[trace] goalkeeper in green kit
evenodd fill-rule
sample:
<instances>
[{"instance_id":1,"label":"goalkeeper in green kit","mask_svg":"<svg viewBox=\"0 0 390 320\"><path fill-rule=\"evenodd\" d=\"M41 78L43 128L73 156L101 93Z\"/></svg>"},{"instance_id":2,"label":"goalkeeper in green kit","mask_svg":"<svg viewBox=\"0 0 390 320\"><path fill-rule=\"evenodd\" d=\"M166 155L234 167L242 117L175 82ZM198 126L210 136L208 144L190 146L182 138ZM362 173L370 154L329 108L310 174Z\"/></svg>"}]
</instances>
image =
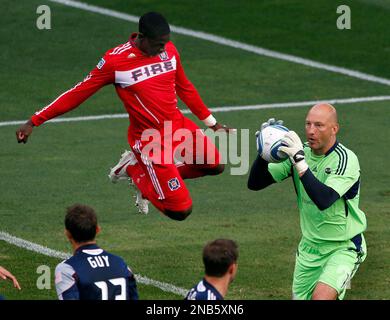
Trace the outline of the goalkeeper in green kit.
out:
<instances>
[{"instance_id":1,"label":"goalkeeper in green kit","mask_svg":"<svg viewBox=\"0 0 390 320\"><path fill-rule=\"evenodd\" d=\"M291 176L294 183L300 216L300 222L302 238L297 249L293 283L293 299L335 300L344 298L346 287L366 257L366 245L363 233L366 228L366 218L364 213L359 209L360 169L357 156L350 150L337 141L337 134L339 127L335 108L328 104L317 104L311 108L306 117L305 126L307 142L303 145L298 135L292 131L287 132L283 139L283 146L278 149L290 157L281 163L268 163L259 156L253 163L248 181L248 188L252 190L260 190L276 182L280 182ZM273 118L262 125L262 129L276 122Z\"/></svg>"}]
</instances>

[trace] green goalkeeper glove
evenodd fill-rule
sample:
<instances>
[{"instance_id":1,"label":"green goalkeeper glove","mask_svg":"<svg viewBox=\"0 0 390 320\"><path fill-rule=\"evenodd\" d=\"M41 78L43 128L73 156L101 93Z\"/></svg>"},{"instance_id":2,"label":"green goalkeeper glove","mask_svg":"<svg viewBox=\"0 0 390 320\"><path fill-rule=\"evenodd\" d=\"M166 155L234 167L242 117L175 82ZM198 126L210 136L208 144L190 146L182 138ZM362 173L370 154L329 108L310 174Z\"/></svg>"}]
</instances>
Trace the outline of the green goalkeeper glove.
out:
<instances>
[{"instance_id":1,"label":"green goalkeeper glove","mask_svg":"<svg viewBox=\"0 0 390 320\"><path fill-rule=\"evenodd\" d=\"M286 153L289 157L292 163L295 167L299 175L301 176L305 173L308 168L308 166L305 160L305 155L303 149L303 145L298 135L293 131L288 131L282 140L282 146L278 150Z\"/></svg>"}]
</instances>

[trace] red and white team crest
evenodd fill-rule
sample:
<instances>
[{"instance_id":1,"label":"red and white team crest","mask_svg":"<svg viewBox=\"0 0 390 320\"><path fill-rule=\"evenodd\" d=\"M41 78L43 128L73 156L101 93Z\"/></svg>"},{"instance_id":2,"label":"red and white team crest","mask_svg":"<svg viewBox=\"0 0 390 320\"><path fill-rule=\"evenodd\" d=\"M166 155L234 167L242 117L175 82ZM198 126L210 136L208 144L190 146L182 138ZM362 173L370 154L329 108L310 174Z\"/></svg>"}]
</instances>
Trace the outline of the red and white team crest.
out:
<instances>
[{"instance_id":1,"label":"red and white team crest","mask_svg":"<svg viewBox=\"0 0 390 320\"><path fill-rule=\"evenodd\" d=\"M162 61L168 60L168 55L166 51L165 51L163 52L162 52L159 56Z\"/></svg>"}]
</instances>

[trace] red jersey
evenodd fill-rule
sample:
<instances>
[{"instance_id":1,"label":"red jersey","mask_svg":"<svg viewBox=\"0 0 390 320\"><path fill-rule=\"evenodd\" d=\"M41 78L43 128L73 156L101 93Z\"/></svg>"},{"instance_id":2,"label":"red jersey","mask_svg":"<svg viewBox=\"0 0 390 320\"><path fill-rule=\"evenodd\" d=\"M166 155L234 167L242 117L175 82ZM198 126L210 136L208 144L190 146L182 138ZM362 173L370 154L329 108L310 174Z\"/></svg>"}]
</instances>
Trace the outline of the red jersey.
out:
<instances>
[{"instance_id":1,"label":"red jersey","mask_svg":"<svg viewBox=\"0 0 390 320\"><path fill-rule=\"evenodd\" d=\"M103 86L110 84L114 84L118 95L123 102L126 109L129 114L130 124L129 133L134 136L139 137L144 129L152 128L159 129L163 128L164 121L174 121L184 118L177 106L177 94L180 98L200 120L206 119L211 113L203 102L194 86L187 78L182 67L178 51L172 42L167 42L164 53L151 57L146 55L134 45L135 34L133 34L128 42L107 51L98 64L83 81L61 95L50 104L34 114L31 118L34 125L38 126L48 120L74 109Z\"/></svg>"}]
</instances>

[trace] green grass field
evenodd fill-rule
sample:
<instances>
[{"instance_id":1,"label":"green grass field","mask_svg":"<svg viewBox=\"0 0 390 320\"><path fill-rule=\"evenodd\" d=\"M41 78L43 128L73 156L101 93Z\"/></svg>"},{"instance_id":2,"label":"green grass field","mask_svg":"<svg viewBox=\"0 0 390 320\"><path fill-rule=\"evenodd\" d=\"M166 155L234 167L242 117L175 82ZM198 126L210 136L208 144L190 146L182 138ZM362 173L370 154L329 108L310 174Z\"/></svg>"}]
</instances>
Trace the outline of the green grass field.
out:
<instances>
[{"instance_id":1,"label":"green grass field","mask_svg":"<svg viewBox=\"0 0 390 320\"><path fill-rule=\"evenodd\" d=\"M185 222L176 222L162 216L153 207L148 216L137 215L129 187L121 184L113 185L106 179L109 168L116 163L123 149L128 148L126 139L127 119L108 120L47 124L35 129L28 145L17 145L14 133L18 126L0 126L0 230L32 242L63 252L69 252L70 248L63 235L63 220L66 207L76 202L89 204L96 209L103 229L97 240L101 246L124 257L135 273L186 289L197 283L202 275L201 249L207 241L220 237L234 238L240 245L239 273L226 299L290 299L295 250L300 237L298 214L292 183L285 182L258 193L246 189L247 175L230 176L230 167L220 176L187 181L195 204L193 214ZM150 10L162 11L172 24L219 35L251 44L387 78L390 70L389 53L390 8L385 1L344 1L352 9L352 30L341 31L336 28L336 0L294 1L290 0L238 2L234 1L167 1L128 1L88 0L89 3L137 15ZM2 20L0 54L2 62L0 104L0 122L25 119L82 79L96 64L106 50L127 40L129 33L137 29L136 24L46 1L19 1L3 0L7 13ZM186 72L210 107L229 106L385 95L390 93L388 86L262 56L173 33L172 38L180 51ZM365 102L356 104L337 104L341 126L339 140L359 156L362 171L361 208L367 213L368 227L366 234L369 255L353 280L346 299L390 299L390 293L390 228L390 195L388 163L389 102ZM0 240L0 264L14 273L24 290L13 290L10 283L0 282L0 294L10 299L56 299L53 282L50 290L38 290L36 286L38 265L48 265L52 271L61 260L27 251ZM249 129L252 137L262 122L270 117L280 118L303 137L303 122L308 106L289 109L273 109L216 113L219 121L240 129ZM66 117L123 113L123 108L112 87L106 87ZM48 4L52 12L52 30L38 30L35 26L37 5ZM179 299L183 297L140 283L139 290L141 299ZM252 139L249 160L250 165L256 155L255 143Z\"/></svg>"}]
</instances>

